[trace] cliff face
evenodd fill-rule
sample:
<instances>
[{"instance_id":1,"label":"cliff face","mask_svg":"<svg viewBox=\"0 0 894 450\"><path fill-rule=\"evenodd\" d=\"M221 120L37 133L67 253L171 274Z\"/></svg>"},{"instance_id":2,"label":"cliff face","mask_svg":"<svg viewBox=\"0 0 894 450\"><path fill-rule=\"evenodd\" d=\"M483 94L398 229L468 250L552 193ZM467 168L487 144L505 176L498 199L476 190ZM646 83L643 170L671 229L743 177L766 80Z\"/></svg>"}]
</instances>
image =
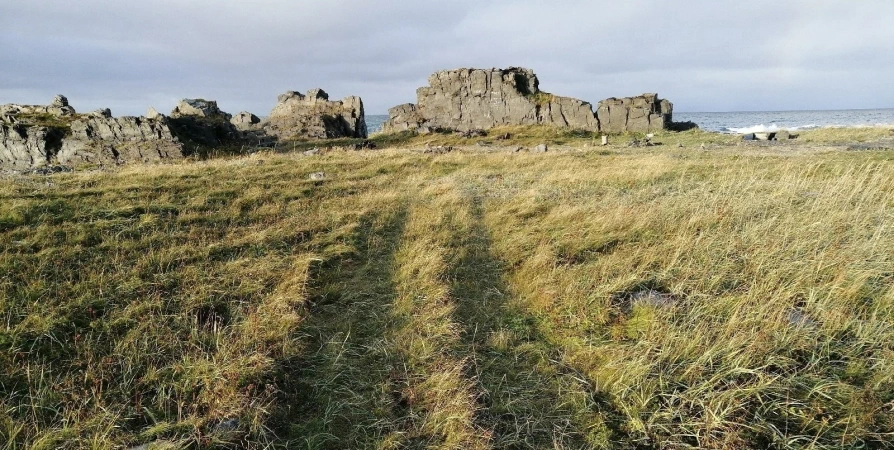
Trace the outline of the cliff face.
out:
<instances>
[{"instance_id":1,"label":"cliff face","mask_svg":"<svg viewBox=\"0 0 894 450\"><path fill-rule=\"evenodd\" d=\"M71 122L71 134L64 139L58 152L55 156L56 162L65 165L76 165L85 163L104 164L121 164L135 162L150 162L168 159L176 159L184 157L182 144L173 137L166 118L154 119L143 117L87 117Z\"/></svg>"},{"instance_id":2,"label":"cliff face","mask_svg":"<svg viewBox=\"0 0 894 450\"><path fill-rule=\"evenodd\" d=\"M278 102L266 120L259 124L266 134L281 139L309 138L322 139L346 137L357 138L367 138L367 131L363 103L360 97L351 96L339 101L329 101L328 95L322 89L311 89L306 96L292 90L278 97Z\"/></svg>"},{"instance_id":3,"label":"cliff face","mask_svg":"<svg viewBox=\"0 0 894 450\"><path fill-rule=\"evenodd\" d=\"M631 99L610 99L600 103L604 105L606 126L601 125L603 117L594 113L591 103L572 98L557 96L540 91L538 78L532 70L523 68L503 69L461 69L437 72L429 77L429 86L417 89L417 103L399 105L389 110L389 119L383 126L384 132L415 131L424 132L439 129L466 131L510 125L548 125L593 131L619 132L630 131L648 131L664 128L665 123L670 123L671 102L658 100L656 94L647 94Z\"/></svg>"}]
</instances>

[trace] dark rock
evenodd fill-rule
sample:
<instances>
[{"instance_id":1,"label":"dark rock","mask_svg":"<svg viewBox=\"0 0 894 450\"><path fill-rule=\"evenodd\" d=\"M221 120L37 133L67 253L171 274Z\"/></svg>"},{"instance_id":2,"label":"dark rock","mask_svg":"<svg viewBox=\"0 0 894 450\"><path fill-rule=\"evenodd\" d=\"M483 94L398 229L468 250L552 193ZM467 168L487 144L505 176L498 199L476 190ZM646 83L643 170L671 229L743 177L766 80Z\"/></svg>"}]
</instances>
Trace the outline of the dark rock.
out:
<instances>
[{"instance_id":1,"label":"dark rock","mask_svg":"<svg viewBox=\"0 0 894 450\"><path fill-rule=\"evenodd\" d=\"M756 140L756 137L754 133L743 134L743 140L747 141L751 141Z\"/></svg>"}]
</instances>

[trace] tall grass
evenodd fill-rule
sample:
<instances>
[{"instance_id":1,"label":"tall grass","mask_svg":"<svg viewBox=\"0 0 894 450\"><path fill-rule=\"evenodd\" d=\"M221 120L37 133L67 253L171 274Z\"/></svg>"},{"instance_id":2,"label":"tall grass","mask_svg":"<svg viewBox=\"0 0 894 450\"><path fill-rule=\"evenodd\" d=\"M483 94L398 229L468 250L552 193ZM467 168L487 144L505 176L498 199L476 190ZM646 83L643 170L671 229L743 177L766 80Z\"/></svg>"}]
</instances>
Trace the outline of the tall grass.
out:
<instances>
[{"instance_id":1,"label":"tall grass","mask_svg":"<svg viewBox=\"0 0 894 450\"><path fill-rule=\"evenodd\" d=\"M126 169L112 173L80 173L0 179L0 448L124 448L152 442L184 448L891 448L894 436L894 160L890 153L744 148L691 149L682 148L670 145L640 149L583 147L540 154L465 150L438 156L403 150L325 153L321 156L259 154L243 158ZM318 170L327 173L323 182L307 179ZM658 139L700 139L683 133Z\"/></svg>"}]
</instances>

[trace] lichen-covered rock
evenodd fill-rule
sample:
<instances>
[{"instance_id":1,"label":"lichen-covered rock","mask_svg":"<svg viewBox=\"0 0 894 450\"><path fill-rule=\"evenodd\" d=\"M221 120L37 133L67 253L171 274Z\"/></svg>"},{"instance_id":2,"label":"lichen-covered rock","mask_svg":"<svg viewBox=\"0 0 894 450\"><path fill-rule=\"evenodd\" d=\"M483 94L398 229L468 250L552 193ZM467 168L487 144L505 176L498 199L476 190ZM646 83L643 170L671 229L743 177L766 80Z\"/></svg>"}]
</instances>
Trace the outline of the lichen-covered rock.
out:
<instances>
[{"instance_id":1,"label":"lichen-covered rock","mask_svg":"<svg viewBox=\"0 0 894 450\"><path fill-rule=\"evenodd\" d=\"M539 90L539 80L532 70L523 68L503 69L461 69L437 72L429 77L429 86L417 89L417 104L400 105L389 110L389 120L383 125L383 132L393 132L409 130L422 131L429 129L449 129L463 131L509 125L530 125L543 124L591 130L598 130L599 126L590 104L581 100L544 93Z\"/></svg>"},{"instance_id":2,"label":"lichen-covered rock","mask_svg":"<svg viewBox=\"0 0 894 450\"><path fill-rule=\"evenodd\" d=\"M658 98L657 94L643 94L637 97L617 98L609 98L598 103L597 114L602 131L611 133L630 132L652 132L667 128L672 123L672 103Z\"/></svg>"},{"instance_id":3,"label":"lichen-covered rock","mask_svg":"<svg viewBox=\"0 0 894 450\"><path fill-rule=\"evenodd\" d=\"M306 96L294 91L289 91L279 96L277 105L273 109L268 117L261 125L267 135L282 139L311 138L322 139L346 137L357 138L367 138L367 131L363 104L360 97L351 96L339 101L329 101L328 95L322 89L311 89Z\"/></svg>"}]
</instances>

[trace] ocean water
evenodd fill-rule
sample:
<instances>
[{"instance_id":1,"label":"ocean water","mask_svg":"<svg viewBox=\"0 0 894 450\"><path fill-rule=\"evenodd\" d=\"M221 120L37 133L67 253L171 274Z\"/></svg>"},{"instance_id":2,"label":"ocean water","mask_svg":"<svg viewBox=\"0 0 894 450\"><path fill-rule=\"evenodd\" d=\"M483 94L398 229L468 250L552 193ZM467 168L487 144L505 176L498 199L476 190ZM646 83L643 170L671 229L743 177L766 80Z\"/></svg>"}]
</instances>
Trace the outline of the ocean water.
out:
<instances>
[{"instance_id":1,"label":"ocean water","mask_svg":"<svg viewBox=\"0 0 894 450\"><path fill-rule=\"evenodd\" d=\"M674 112L674 120L678 122L690 121L696 123L702 130L738 134L787 129L792 131L830 127L857 127L894 126L894 109L861 109L855 110L807 111L728 112ZM366 119L369 133L380 131L383 123L389 117L386 115L367 115Z\"/></svg>"}]
</instances>

